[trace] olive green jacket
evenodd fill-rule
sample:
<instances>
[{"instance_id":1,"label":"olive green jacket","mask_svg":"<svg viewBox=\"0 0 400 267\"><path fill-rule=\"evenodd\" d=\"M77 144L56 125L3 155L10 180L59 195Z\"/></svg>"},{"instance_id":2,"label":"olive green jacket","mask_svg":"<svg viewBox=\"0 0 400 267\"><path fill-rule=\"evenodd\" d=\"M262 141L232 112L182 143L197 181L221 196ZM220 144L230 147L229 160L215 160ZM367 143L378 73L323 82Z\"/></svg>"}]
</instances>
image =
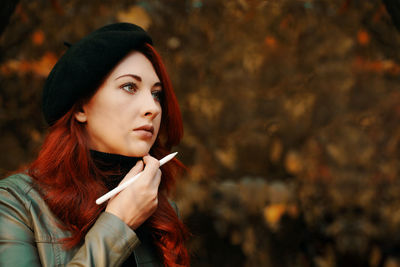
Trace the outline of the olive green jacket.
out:
<instances>
[{"instance_id":1,"label":"olive green jacket","mask_svg":"<svg viewBox=\"0 0 400 267\"><path fill-rule=\"evenodd\" d=\"M161 266L157 258L151 253L151 249L142 244L133 230L117 217L107 212L103 212L86 235L83 245L69 250L64 250L59 240L66 237L70 236L70 233L59 228L60 222L49 209L37 190L32 187L30 177L24 174L17 174L0 180L0 266L22 267L29 266L120 266L129 256L133 251L137 266Z\"/></svg>"}]
</instances>

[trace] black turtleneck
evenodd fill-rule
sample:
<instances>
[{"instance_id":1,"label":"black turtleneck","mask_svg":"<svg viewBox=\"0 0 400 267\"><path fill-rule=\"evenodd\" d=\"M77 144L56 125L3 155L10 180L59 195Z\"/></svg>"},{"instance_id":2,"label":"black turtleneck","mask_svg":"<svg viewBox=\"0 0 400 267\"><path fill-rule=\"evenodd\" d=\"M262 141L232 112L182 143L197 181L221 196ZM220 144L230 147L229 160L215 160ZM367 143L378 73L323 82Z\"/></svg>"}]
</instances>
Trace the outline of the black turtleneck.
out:
<instances>
[{"instance_id":1,"label":"black turtleneck","mask_svg":"<svg viewBox=\"0 0 400 267\"><path fill-rule=\"evenodd\" d=\"M97 168L106 174L104 181L108 189L111 190L116 187L119 183L131 169L141 158L137 157L133 157L125 156L117 154L108 153L92 150L90 150L91 156Z\"/></svg>"}]
</instances>

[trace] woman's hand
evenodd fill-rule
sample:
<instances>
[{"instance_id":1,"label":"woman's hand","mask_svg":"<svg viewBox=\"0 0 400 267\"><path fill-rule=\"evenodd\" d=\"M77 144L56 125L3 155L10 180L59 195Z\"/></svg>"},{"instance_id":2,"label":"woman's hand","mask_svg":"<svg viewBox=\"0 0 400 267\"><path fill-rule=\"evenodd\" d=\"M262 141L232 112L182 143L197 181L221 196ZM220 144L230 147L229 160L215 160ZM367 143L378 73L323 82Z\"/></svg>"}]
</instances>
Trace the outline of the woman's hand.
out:
<instances>
[{"instance_id":1,"label":"woman's hand","mask_svg":"<svg viewBox=\"0 0 400 267\"><path fill-rule=\"evenodd\" d=\"M142 161L138 161L137 163L130 171L121 182L121 184L141 171L143 172L137 180L114 197L110 199L106 207L106 211L113 214L118 217L134 230L138 228L145 220L153 214L157 207L158 203L158 189L161 179L161 172L159 168L159 161L151 156L145 156ZM143 169L143 162L144 160L145 168Z\"/></svg>"}]
</instances>

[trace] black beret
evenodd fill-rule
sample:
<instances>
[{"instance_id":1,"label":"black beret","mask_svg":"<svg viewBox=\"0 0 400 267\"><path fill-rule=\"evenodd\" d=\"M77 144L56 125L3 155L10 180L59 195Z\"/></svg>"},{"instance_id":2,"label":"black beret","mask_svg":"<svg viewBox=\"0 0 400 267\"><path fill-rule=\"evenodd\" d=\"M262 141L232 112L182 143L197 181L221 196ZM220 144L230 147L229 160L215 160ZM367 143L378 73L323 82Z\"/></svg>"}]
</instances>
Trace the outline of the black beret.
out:
<instances>
[{"instance_id":1,"label":"black beret","mask_svg":"<svg viewBox=\"0 0 400 267\"><path fill-rule=\"evenodd\" d=\"M151 38L143 29L136 25L127 23L117 23L105 26L91 33L69 48L58 61L50 73L45 83L43 91L42 107L45 119L49 125L53 124L60 118L67 113L76 101L85 96L90 95L99 85L104 78L121 59L131 51L142 46L146 43L152 44Z\"/></svg>"}]
</instances>

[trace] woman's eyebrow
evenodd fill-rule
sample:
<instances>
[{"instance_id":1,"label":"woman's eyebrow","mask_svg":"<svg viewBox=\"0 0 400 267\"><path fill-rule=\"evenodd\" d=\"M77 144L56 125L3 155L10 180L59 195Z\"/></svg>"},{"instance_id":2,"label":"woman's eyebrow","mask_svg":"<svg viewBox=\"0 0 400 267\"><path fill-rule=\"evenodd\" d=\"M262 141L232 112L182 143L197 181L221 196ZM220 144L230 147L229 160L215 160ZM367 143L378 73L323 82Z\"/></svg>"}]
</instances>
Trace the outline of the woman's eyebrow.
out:
<instances>
[{"instance_id":1,"label":"woman's eyebrow","mask_svg":"<svg viewBox=\"0 0 400 267\"><path fill-rule=\"evenodd\" d=\"M135 79L140 82L142 81L142 78L140 76L132 74L125 74L123 75L122 75L116 78L115 80L117 80L124 77L131 77ZM157 82L152 86L155 87L162 87L162 83L161 82Z\"/></svg>"},{"instance_id":2,"label":"woman's eyebrow","mask_svg":"<svg viewBox=\"0 0 400 267\"><path fill-rule=\"evenodd\" d=\"M116 78L115 80L117 80L124 77L131 77L139 81L140 82L142 81L141 77L133 74L126 74L122 75Z\"/></svg>"}]
</instances>

